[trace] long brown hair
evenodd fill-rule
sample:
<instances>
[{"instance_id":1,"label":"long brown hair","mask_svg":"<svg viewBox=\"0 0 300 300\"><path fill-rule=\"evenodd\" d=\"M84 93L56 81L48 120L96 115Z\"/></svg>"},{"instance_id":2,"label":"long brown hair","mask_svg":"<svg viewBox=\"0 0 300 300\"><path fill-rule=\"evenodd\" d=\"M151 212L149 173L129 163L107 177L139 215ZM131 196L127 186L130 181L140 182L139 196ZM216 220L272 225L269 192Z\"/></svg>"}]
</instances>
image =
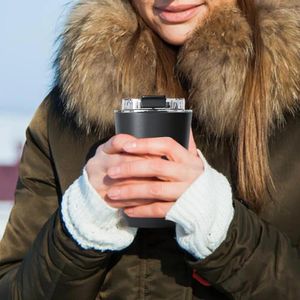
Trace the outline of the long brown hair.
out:
<instances>
[{"instance_id":1,"label":"long brown hair","mask_svg":"<svg viewBox=\"0 0 300 300\"><path fill-rule=\"evenodd\" d=\"M271 198L271 190L273 187L271 172L269 165L268 140L268 131L269 127L267 115L268 113L266 75L264 58L263 43L261 35L257 11L254 0L237 0L238 5L248 22L252 30L252 34L254 54L252 60L250 61L243 92L243 104L237 140L237 163L238 173L237 184L239 196L251 205L256 211L260 211L265 200Z\"/></svg>"},{"instance_id":2,"label":"long brown hair","mask_svg":"<svg viewBox=\"0 0 300 300\"><path fill-rule=\"evenodd\" d=\"M266 117L268 113L266 90L267 89L265 77L263 44L261 36L260 27L258 23L258 16L254 0L237 0L237 4L252 30L252 35L254 54L252 60L250 61L243 92L243 104L240 124L234 145L237 155L237 188L238 196L246 202L255 210L259 212L265 200L271 198L272 180L268 157L268 129L269 125ZM182 87L174 75L174 65L176 62L176 48L167 44L161 39L154 32L150 30L154 47L157 51L156 92L168 93L168 95L184 94ZM123 73L128 75L129 73L124 71L130 67L132 58L131 51L128 51L124 58L123 65ZM139 31L148 29L141 18L139 21ZM129 77L125 75L124 84L131 81ZM134 40L132 45L134 49Z\"/></svg>"}]
</instances>

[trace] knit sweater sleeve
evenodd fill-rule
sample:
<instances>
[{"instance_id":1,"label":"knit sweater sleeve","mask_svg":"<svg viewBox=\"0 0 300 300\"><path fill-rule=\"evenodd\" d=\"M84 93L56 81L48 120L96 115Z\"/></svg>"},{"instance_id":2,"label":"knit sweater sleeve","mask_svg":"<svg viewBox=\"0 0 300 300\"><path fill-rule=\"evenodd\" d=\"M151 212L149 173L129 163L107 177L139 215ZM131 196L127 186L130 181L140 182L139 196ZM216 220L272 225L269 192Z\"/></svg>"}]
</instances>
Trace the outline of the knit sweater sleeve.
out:
<instances>
[{"instance_id":1,"label":"knit sweater sleeve","mask_svg":"<svg viewBox=\"0 0 300 300\"><path fill-rule=\"evenodd\" d=\"M198 154L203 160L205 169L203 174L196 179L192 184L181 196L176 202L168 213L166 219L170 220L176 223L176 234L178 243L183 248L199 259L204 258L213 252L222 242L225 238L234 213L231 189L226 177L219 173L208 164L198 149ZM62 218L66 228L76 242L84 249L107 250L121 250L130 245L134 238L137 231L136 228L128 227L122 220L121 210L109 207L94 189L89 182L85 169L83 175L76 180L64 194L61 207L62 213Z\"/></svg>"},{"instance_id":2,"label":"knit sweater sleeve","mask_svg":"<svg viewBox=\"0 0 300 300\"><path fill-rule=\"evenodd\" d=\"M134 239L134 238L138 229L130 227L124 224L120 209L112 208L102 199L89 182L87 174L84 168L82 175L67 189L63 196L61 208L62 217L65 227L74 240L84 249L92 249L104 251L109 250L114 251L123 249L130 245Z\"/></svg>"},{"instance_id":3,"label":"knit sweater sleeve","mask_svg":"<svg viewBox=\"0 0 300 300\"><path fill-rule=\"evenodd\" d=\"M218 172L209 165L199 150L197 150L204 163L204 173L197 178L192 184L181 196L176 202L167 214L166 219L176 223L176 235L177 241L181 247L190 253L198 259L203 259L209 255L225 240L229 226L233 218L234 212L232 197L231 187L225 176Z\"/></svg>"}]
</instances>

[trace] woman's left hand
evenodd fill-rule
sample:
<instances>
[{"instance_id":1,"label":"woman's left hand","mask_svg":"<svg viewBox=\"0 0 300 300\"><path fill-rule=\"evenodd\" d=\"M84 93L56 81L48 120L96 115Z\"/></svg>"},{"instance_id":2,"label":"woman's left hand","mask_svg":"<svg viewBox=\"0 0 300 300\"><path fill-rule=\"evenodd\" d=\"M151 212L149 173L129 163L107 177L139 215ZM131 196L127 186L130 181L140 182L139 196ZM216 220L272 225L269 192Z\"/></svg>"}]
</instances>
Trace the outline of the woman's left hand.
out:
<instances>
[{"instance_id":1,"label":"woman's left hand","mask_svg":"<svg viewBox=\"0 0 300 300\"><path fill-rule=\"evenodd\" d=\"M123 149L125 152L137 155L139 154L144 155L150 154L152 158L147 158L135 161L121 163L120 165L109 168L107 173L112 179L139 178L149 178L149 181L139 183L114 186L108 190L107 195L112 202L114 207L123 208L125 213L131 217L160 218L164 218L174 203L194 181L198 177L203 173L204 169L203 162L198 154L191 129L188 151L173 139L168 137L150 138L139 138L132 142L126 144ZM133 198L138 205L133 207L128 205L129 201L132 205ZM153 202L145 204L143 202L147 199L155 200ZM158 158L153 158L154 154ZM169 160L163 159L164 156Z\"/></svg>"}]
</instances>

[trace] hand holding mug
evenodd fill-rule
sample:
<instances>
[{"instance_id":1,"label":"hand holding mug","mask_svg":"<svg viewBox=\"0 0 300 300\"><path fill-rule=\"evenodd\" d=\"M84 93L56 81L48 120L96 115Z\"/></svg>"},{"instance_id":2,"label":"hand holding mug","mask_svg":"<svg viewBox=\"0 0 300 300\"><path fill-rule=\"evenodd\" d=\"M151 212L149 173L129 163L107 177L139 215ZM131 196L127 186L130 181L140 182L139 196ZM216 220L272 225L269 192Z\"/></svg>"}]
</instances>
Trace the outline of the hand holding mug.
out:
<instances>
[{"instance_id":1,"label":"hand holding mug","mask_svg":"<svg viewBox=\"0 0 300 300\"><path fill-rule=\"evenodd\" d=\"M148 138L135 138L129 135L121 134L116 135L104 144L100 145L95 156L88 163L86 168L88 173L90 182L108 204L114 207L123 208L125 213L130 217L147 218L164 218L168 211L174 203L191 184L199 176L203 173L203 163L201 159L197 154L196 147L191 130L190 135L189 148L186 149L174 140L168 137Z\"/></svg>"}]
</instances>

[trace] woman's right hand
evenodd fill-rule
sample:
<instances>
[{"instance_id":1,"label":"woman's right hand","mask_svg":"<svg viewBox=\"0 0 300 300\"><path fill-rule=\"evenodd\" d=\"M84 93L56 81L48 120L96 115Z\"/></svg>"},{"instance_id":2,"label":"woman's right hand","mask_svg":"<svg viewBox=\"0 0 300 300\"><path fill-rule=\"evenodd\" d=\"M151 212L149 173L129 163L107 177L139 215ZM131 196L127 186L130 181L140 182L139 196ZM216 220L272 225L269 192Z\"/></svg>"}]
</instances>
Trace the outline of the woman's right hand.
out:
<instances>
[{"instance_id":1,"label":"woman's right hand","mask_svg":"<svg viewBox=\"0 0 300 300\"><path fill-rule=\"evenodd\" d=\"M121 208L140 205L140 204L149 204L155 201L153 200L146 199L141 203L141 199L126 201L118 201L110 199L107 194L108 189L114 185L120 185L145 181L149 181L152 179L148 177L144 179L143 178L127 179L112 179L107 174L107 170L111 167L115 166L123 162L143 159L150 156L132 155L122 151L124 145L128 142L136 140L136 137L126 134L119 134L112 137L106 142L98 147L95 154L87 163L85 168L89 179L89 182L102 198L112 207L117 208Z\"/></svg>"}]
</instances>

